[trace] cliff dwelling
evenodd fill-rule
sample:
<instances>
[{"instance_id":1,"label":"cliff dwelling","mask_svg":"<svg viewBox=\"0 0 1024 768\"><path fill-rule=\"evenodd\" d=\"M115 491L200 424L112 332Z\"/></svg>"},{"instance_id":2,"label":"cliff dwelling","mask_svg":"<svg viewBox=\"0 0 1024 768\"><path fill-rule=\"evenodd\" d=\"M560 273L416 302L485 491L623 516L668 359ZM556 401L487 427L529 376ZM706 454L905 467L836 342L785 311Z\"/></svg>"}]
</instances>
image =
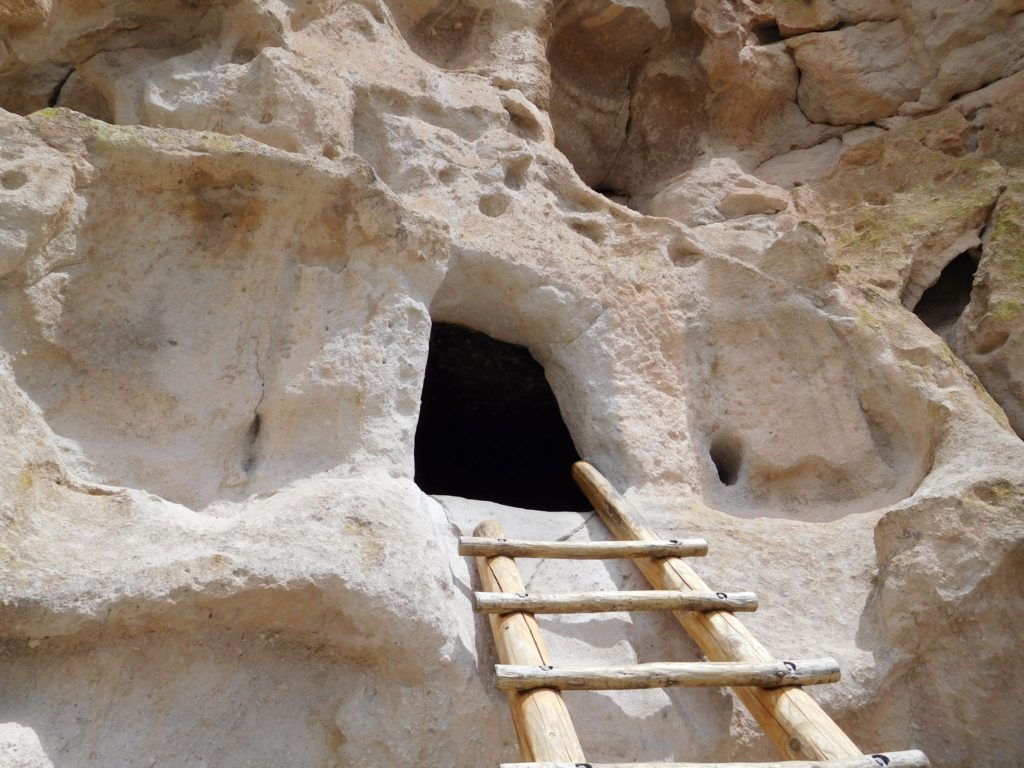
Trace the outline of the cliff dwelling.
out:
<instances>
[{"instance_id":1,"label":"cliff dwelling","mask_svg":"<svg viewBox=\"0 0 1024 768\"><path fill-rule=\"evenodd\" d=\"M0 768L472 768L544 764L999 768L1024 765L1024 189L1024 14L1019 3L978 0L547 0L16 0L0 5Z\"/></svg>"}]
</instances>

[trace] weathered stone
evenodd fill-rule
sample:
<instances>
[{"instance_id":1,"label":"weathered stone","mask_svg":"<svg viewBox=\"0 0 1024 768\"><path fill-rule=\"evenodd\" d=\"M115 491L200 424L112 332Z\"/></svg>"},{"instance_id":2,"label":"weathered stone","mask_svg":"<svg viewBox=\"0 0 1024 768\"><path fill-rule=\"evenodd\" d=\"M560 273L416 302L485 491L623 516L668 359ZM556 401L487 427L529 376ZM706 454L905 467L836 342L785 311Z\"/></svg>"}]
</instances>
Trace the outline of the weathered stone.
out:
<instances>
[{"instance_id":1,"label":"weathered stone","mask_svg":"<svg viewBox=\"0 0 1024 768\"><path fill-rule=\"evenodd\" d=\"M593 1L584 3L562 2L557 4L548 51L554 87L551 116L555 127L557 144L569 157L587 184L596 185L607 176L625 138L630 108L630 72L638 59L665 36L669 23L668 11L653 2L636 4Z\"/></svg>"},{"instance_id":2,"label":"weathered stone","mask_svg":"<svg viewBox=\"0 0 1024 768\"><path fill-rule=\"evenodd\" d=\"M808 34L789 39L787 44L801 73L798 98L801 109L812 121L836 124L863 124L896 114L903 103L916 99L927 78L927 73L915 60L911 47L899 21L868 22L834 31Z\"/></svg>"},{"instance_id":3,"label":"weathered stone","mask_svg":"<svg viewBox=\"0 0 1024 768\"><path fill-rule=\"evenodd\" d=\"M14 28L39 25L46 20L52 9L52 0L8 0L0 9L0 24Z\"/></svg>"},{"instance_id":4,"label":"weathered stone","mask_svg":"<svg viewBox=\"0 0 1024 768\"><path fill-rule=\"evenodd\" d=\"M766 181L787 189L804 184L825 175L831 169L839 155L842 145L841 139L831 139L814 146L777 155L755 168L755 174ZM844 138L850 135L852 131L844 134Z\"/></svg>"},{"instance_id":5,"label":"weathered stone","mask_svg":"<svg viewBox=\"0 0 1024 768\"><path fill-rule=\"evenodd\" d=\"M896 9L892 0L773 0L772 8L776 22L782 35L789 36L815 31L827 31L841 24L854 24L866 21L887 21L896 17Z\"/></svg>"},{"instance_id":6,"label":"weathered stone","mask_svg":"<svg viewBox=\"0 0 1024 768\"><path fill-rule=\"evenodd\" d=\"M652 215L669 217L691 226L698 226L726 219L764 213L776 213L789 205L789 194L784 190L744 173L733 159L727 158L715 158L706 166L694 169L673 180L651 200L647 210Z\"/></svg>"},{"instance_id":7,"label":"weathered stone","mask_svg":"<svg viewBox=\"0 0 1024 768\"><path fill-rule=\"evenodd\" d=\"M0 728L0 760L6 768L53 768L53 764L46 755L42 748L37 735L32 729L15 723L1 723Z\"/></svg>"},{"instance_id":8,"label":"weathered stone","mask_svg":"<svg viewBox=\"0 0 1024 768\"><path fill-rule=\"evenodd\" d=\"M1013 3L697 2L466 0L198 3L55 3L43 21L0 26L0 322L0 766L475 766L517 759L505 700L493 687L490 627L472 612L473 565L456 554L456 536L495 516L513 536L606 539L593 515L516 509L479 499L429 498L416 485L416 440L432 322L456 323L524 347L541 366L576 450L603 471L665 536L706 536L712 552L696 566L714 588L756 590L762 604L748 625L779 658L835 655L844 681L812 692L863 750L918 747L949 768L993 768L1020 763L1020 598L1024 445L1019 436L1022 367L1019 262L1023 104ZM590 760L769 760L774 750L728 691L582 693L570 706ZM541 624L555 658L603 663L698 658L669 616L547 617ZM629 563L523 562L531 591L643 588ZM957 263L972 270L931 328L922 309ZM496 433L467 447L485 454L503 437Z\"/></svg>"},{"instance_id":9,"label":"weathered stone","mask_svg":"<svg viewBox=\"0 0 1024 768\"><path fill-rule=\"evenodd\" d=\"M953 348L972 368L990 394L1000 403L1018 434L1024 436L1024 351L1024 180L1019 180L1000 195L983 238L981 258L970 301L951 340Z\"/></svg>"}]
</instances>

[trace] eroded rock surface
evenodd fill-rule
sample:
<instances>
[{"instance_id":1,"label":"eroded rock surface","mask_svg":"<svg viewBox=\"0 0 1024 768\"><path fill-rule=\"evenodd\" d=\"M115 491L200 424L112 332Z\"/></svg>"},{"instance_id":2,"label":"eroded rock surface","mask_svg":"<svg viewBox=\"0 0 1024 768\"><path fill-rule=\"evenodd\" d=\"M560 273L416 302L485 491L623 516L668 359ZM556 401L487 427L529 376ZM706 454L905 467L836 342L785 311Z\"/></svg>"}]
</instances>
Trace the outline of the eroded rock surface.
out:
<instances>
[{"instance_id":1,"label":"eroded rock surface","mask_svg":"<svg viewBox=\"0 0 1024 768\"><path fill-rule=\"evenodd\" d=\"M478 499L427 496L415 485L414 446L432 322L456 323L527 348L543 368L578 453L598 466L666 536L706 536L712 551L697 567L715 588L756 590L762 606L748 624L779 657L836 656L844 681L813 693L864 750L923 748L937 766L1007 766L1024 760L1020 643L1024 526L1024 85L1020 4L929 0L773 2L390 0L84 3L23 0L0 8L0 766L482 766L517 757L505 700L493 689L490 627L472 612L473 566L455 554L457 535L494 516L518 537L606 539L592 513L521 510ZM585 693L569 701L589 760L769 760L773 748L727 690ZM546 618L542 625L558 661L696 660L696 650L665 615ZM643 587L629 565L540 562L522 566L538 592Z\"/></svg>"}]
</instances>

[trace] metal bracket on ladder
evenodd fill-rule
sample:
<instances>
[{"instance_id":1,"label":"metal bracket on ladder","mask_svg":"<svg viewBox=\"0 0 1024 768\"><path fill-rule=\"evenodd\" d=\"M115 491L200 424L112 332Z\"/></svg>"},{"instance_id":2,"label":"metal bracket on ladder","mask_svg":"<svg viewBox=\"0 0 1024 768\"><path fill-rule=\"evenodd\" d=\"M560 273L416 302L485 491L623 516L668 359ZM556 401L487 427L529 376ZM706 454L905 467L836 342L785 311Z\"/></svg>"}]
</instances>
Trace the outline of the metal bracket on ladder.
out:
<instances>
[{"instance_id":1,"label":"metal bracket on ladder","mask_svg":"<svg viewBox=\"0 0 1024 768\"><path fill-rule=\"evenodd\" d=\"M864 755L830 717L798 686L839 680L838 665L830 659L792 662L775 660L734 615L735 611L757 609L756 597L750 593L714 593L681 557L706 555L707 543L700 539L666 541L657 536L593 466L578 461L572 474L618 542L537 542L507 539L503 528L495 521L482 522L471 536L460 539L460 554L475 556L483 588L476 596L476 610L488 613L498 652L498 687L507 693L523 763L503 764L501 768L628 768L625 764L588 764L560 690L647 688L674 685L730 685L786 760L770 763L634 763L633 768L925 768L930 763L919 750ZM698 663L659 663L597 668L552 667L534 614L624 610L671 610L709 661ZM654 588L647 592L528 595L513 557L631 558Z\"/></svg>"}]
</instances>

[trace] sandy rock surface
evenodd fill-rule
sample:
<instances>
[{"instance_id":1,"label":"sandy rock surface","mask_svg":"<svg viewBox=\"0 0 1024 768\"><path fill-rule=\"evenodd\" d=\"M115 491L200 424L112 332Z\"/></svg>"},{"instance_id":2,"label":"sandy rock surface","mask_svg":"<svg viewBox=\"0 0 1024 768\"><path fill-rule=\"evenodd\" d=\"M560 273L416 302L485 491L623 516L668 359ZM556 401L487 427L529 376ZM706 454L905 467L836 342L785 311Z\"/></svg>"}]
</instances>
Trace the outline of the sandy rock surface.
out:
<instances>
[{"instance_id":1,"label":"sandy rock surface","mask_svg":"<svg viewBox=\"0 0 1024 768\"><path fill-rule=\"evenodd\" d=\"M536 511L453 494L429 496L416 483L415 444L432 323L456 323L526 348L541 365L578 453L603 472L664 536L704 536L712 552L694 565L715 588L758 592L761 609L743 620L778 657L836 657L844 679L811 692L864 751L918 747L944 768L1013 766L1024 761L1024 592L1024 7L1017 2L716 0L384 0L198 2L15 0L0 10L0 767L490 766L518 756L504 696L492 688L495 653L488 623L472 612L475 567L456 553L457 537L494 518L516 537L602 541L610 535L592 512ZM590 761L770 760L774 748L728 690L573 693L568 704ZM548 617L541 624L555 659L580 663L699 659L698 651L669 617L655 614ZM523 562L531 590L570 591L645 587L630 565Z\"/></svg>"}]
</instances>

